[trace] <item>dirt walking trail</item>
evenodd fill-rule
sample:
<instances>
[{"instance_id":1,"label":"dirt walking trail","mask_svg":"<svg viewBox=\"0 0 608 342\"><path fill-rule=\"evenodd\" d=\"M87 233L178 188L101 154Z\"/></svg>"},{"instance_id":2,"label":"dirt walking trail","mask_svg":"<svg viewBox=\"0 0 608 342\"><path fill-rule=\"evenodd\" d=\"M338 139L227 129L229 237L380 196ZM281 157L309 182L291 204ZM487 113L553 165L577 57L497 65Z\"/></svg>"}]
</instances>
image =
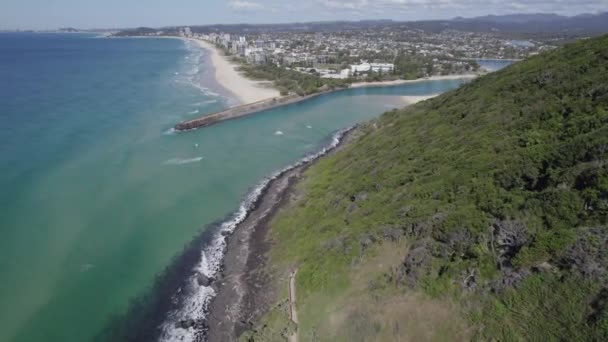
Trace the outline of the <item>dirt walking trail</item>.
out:
<instances>
[{"instance_id":1,"label":"dirt walking trail","mask_svg":"<svg viewBox=\"0 0 608 342\"><path fill-rule=\"evenodd\" d=\"M297 269L291 273L289 280L289 290L290 312L291 320L296 324L296 328L294 333L288 338L289 342L299 342L298 335L298 320L296 308L296 299L295 278L297 273Z\"/></svg>"}]
</instances>

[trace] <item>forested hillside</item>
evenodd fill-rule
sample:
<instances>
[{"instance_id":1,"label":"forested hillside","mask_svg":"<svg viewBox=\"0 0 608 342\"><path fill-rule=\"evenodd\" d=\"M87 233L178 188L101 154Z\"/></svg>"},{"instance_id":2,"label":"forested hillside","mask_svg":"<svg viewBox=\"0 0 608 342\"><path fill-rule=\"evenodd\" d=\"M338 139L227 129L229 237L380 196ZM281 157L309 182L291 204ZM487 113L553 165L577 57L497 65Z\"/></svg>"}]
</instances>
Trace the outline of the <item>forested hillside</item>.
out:
<instances>
[{"instance_id":1,"label":"forested hillside","mask_svg":"<svg viewBox=\"0 0 608 342\"><path fill-rule=\"evenodd\" d=\"M480 340L593 341L608 340L608 36L578 42L533 58L480 78L449 93L405 109L391 111L357 129L353 142L307 169L290 202L271 222L272 247L267 271L277 274L297 267L299 340L344 341L406 340ZM263 321L241 338L258 341L279 339L289 331L282 296Z\"/></svg>"}]
</instances>

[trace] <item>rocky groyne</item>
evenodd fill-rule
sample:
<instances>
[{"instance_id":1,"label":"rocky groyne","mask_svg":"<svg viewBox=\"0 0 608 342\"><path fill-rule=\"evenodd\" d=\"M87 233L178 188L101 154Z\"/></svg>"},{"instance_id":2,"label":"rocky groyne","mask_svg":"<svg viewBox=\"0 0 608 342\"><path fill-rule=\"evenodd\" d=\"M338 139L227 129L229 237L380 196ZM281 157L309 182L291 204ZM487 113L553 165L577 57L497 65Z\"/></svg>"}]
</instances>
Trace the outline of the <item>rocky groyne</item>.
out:
<instances>
[{"instance_id":1,"label":"rocky groyne","mask_svg":"<svg viewBox=\"0 0 608 342\"><path fill-rule=\"evenodd\" d=\"M330 90L304 96L294 95L289 95L281 97L273 98L253 103L231 108L224 111L211 114L195 119L182 122L178 124L174 127L176 131L184 131L209 126L224 121L238 118L263 111L303 101L331 92Z\"/></svg>"}]
</instances>

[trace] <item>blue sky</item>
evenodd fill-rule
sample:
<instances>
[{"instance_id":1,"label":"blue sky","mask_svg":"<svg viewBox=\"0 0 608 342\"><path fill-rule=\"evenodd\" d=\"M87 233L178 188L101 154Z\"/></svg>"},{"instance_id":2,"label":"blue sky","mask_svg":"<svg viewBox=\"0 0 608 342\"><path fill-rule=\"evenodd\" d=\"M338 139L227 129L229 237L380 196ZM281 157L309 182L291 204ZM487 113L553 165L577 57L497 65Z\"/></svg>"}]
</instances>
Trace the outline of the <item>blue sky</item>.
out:
<instances>
[{"instance_id":1,"label":"blue sky","mask_svg":"<svg viewBox=\"0 0 608 342\"><path fill-rule=\"evenodd\" d=\"M61 27L95 28L184 25L228 23L269 23L303 21L379 19L384 18L400 20L441 19L459 16L468 17L489 14L524 13L548 12L568 15L591 12L608 11L608 0L395 0L139 0L0 0L0 29L49 29Z\"/></svg>"}]
</instances>

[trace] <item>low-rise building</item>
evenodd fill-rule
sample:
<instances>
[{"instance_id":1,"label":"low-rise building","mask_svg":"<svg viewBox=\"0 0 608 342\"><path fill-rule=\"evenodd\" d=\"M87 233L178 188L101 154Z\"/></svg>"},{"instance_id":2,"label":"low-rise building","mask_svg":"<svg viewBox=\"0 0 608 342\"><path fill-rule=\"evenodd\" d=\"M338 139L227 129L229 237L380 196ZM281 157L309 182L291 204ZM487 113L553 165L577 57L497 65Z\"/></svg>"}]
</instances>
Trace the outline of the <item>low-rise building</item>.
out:
<instances>
[{"instance_id":1,"label":"low-rise building","mask_svg":"<svg viewBox=\"0 0 608 342\"><path fill-rule=\"evenodd\" d=\"M370 67L373 72L385 73L389 73L394 71L394 64L390 63L372 63L371 62Z\"/></svg>"}]
</instances>

